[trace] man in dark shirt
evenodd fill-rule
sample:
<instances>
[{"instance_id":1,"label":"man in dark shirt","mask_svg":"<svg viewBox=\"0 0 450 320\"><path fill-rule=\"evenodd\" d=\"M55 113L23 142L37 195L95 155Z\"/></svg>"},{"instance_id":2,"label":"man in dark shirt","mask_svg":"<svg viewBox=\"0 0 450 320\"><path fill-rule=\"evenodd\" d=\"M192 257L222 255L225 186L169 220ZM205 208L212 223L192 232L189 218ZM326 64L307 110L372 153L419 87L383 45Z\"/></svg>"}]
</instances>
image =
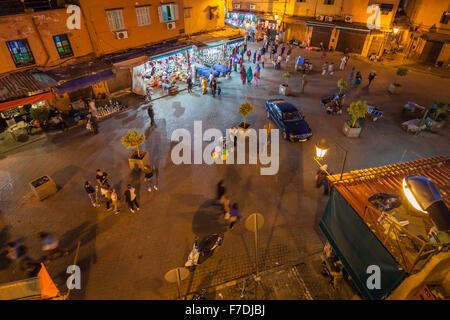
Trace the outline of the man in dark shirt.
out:
<instances>
[{"instance_id":1,"label":"man in dark shirt","mask_svg":"<svg viewBox=\"0 0 450 320\"><path fill-rule=\"evenodd\" d=\"M217 200L220 200L225 193L226 193L226 189L224 185L223 186L224 181L222 180L220 180L217 186Z\"/></svg>"},{"instance_id":2,"label":"man in dark shirt","mask_svg":"<svg viewBox=\"0 0 450 320\"><path fill-rule=\"evenodd\" d=\"M154 113L153 106L150 104L147 110L149 116L151 120L151 126L155 125L154 124Z\"/></svg>"},{"instance_id":3,"label":"man in dark shirt","mask_svg":"<svg viewBox=\"0 0 450 320\"><path fill-rule=\"evenodd\" d=\"M101 187L109 187L108 176L108 174L107 173L102 171L99 169L97 169L96 181L98 182Z\"/></svg>"}]
</instances>

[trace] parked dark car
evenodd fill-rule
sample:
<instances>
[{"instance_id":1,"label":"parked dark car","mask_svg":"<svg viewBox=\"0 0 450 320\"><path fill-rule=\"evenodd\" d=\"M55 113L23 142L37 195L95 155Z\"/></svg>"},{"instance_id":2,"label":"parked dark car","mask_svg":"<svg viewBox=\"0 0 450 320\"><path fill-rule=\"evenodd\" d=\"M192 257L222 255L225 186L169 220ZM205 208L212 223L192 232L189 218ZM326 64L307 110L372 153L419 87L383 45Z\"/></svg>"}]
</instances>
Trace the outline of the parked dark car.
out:
<instances>
[{"instance_id":1,"label":"parked dark car","mask_svg":"<svg viewBox=\"0 0 450 320\"><path fill-rule=\"evenodd\" d=\"M290 141L304 141L309 140L312 136L312 132L302 113L292 104L282 99L276 99L267 101L265 106L267 111L267 118L271 118L280 130L283 138Z\"/></svg>"}]
</instances>

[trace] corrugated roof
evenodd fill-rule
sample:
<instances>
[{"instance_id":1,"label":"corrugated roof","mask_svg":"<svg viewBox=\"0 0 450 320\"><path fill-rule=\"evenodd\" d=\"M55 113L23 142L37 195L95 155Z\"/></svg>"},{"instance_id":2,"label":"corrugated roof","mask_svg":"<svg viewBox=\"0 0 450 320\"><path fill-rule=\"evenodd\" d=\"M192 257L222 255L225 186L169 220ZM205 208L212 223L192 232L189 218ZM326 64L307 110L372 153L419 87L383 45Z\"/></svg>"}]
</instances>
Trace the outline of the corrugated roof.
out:
<instances>
[{"instance_id":1,"label":"corrugated roof","mask_svg":"<svg viewBox=\"0 0 450 320\"><path fill-rule=\"evenodd\" d=\"M37 72L33 70L27 70L14 73L7 73L0 75L0 101L7 101L28 96L30 96L48 89L57 84L54 80L46 74L41 72Z\"/></svg>"},{"instance_id":2,"label":"corrugated roof","mask_svg":"<svg viewBox=\"0 0 450 320\"><path fill-rule=\"evenodd\" d=\"M408 205L399 207L388 214L384 213L369 203L368 198L376 193L403 194L403 188L402 183L404 178L409 175L425 176L434 181L440 191L447 206L450 204L450 162L448 157L438 156L426 159L348 172L343 174L342 180L339 180L340 175L329 176L330 183L344 198L402 267L408 273L418 270L424 265L428 256L439 251L440 243L432 243L427 239L432 223L428 215L418 215L408 209ZM398 219L409 222L404 227L400 224Z\"/></svg>"},{"instance_id":3,"label":"corrugated roof","mask_svg":"<svg viewBox=\"0 0 450 320\"><path fill-rule=\"evenodd\" d=\"M332 185L338 190L355 210L360 214L362 214L367 203L367 199L372 195L376 193L394 193L403 194L403 189L402 184L403 178L409 175L418 175L425 176L433 180L441 191L447 206L450 206L450 161L448 157L440 156L408 162L390 165L374 168L365 169L344 173L341 181L339 181L339 174L331 176L330 180Z\"/></svg>"}]
</instances>

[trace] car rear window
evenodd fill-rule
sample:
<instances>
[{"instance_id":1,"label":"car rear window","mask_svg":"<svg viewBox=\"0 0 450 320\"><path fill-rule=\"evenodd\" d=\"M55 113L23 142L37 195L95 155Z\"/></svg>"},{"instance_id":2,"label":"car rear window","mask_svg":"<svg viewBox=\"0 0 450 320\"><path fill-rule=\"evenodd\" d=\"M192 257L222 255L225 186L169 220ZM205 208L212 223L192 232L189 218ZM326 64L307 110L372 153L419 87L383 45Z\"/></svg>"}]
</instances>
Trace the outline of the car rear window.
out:
<instances>
[{"instance_id":1,"label":"car rear window","mask_svg":"<svg viewBox=\"0 0 450 320\"><path fill-rule=\"evenodd\" d=\"M284 112L283 115L283 120L286 121L297 121L302 120L302 117L299 112L295 111L296 112Z\"/></svg>"}]
</instances>

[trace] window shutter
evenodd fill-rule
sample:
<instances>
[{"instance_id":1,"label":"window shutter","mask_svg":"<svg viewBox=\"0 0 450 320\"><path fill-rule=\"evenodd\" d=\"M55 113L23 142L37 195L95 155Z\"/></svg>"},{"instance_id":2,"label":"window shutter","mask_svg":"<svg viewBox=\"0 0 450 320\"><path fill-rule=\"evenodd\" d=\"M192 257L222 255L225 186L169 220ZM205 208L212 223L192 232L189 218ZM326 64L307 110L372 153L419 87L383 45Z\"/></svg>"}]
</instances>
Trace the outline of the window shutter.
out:
<instances>
[{"instance_id":1,"label":"window shutter","mask_svg":"<svg viewBox=\"0 0 450 320\"><path fill-rule=\"evenodd\" d=\"M174 19L172 20L178 20L179 16L178 15L178 5L173 5L173 11Z\"/></svg>"},{"instance_id":2,"label":"window shutter","mask_svg":"<svg viewBox=\"0 0 450 320\"><path fill-rule=\"evenodd\" d=\"M159 21L162 22L160 23L164 22L162 10L162 8L160 5L158 8Z\"/></svg>"}]
</instances>

